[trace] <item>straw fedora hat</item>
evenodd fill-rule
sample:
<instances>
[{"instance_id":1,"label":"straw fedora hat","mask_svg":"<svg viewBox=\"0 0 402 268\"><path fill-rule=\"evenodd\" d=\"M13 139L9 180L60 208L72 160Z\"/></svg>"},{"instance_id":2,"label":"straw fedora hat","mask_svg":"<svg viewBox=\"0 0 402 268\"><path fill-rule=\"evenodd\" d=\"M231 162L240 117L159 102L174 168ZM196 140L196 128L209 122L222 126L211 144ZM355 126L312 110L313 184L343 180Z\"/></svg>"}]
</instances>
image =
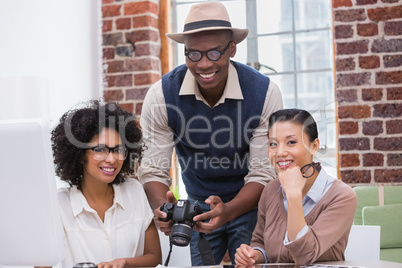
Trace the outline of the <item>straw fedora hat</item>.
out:
<instances>
[{"instance_id":1,"label":"straw fedora hat","mask_svg":"<svg viewBox=\"0 0 402 268\"><path fill-rule=\"evenodd\" d=\"M248 34L248 29L243 29L233 28L230 21L229 15L224 5L217 1L209 1L199 4L193 5L190 9L185 21L183 33L170 33L166 34L167 37L179 43L184 43L184 36L186 35L204 31L221 30L227 29L233 31L233 40L238 44L246 38Z\"/></svg>"}]
</instances>

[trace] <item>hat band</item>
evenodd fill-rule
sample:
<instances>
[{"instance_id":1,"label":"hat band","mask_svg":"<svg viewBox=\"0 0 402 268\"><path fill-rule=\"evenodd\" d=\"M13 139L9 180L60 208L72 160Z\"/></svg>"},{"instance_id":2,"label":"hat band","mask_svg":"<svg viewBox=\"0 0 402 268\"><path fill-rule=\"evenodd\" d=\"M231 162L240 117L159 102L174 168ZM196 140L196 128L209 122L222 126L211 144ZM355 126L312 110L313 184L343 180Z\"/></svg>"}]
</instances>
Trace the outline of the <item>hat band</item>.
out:
<instances>
[{"instance_id":1,"label":"hat band","mask_svg":"<svg viewBox=\"0 0 402 268\"><path fill-rule=\"evenodd\" d=\"M203 28L216 27L231 27L231 23L227 21L219 20L202 20L204 21L199 21L188 23L184 25L184 30L183 32L199 29Z\"/></svg>"}]
</instances>

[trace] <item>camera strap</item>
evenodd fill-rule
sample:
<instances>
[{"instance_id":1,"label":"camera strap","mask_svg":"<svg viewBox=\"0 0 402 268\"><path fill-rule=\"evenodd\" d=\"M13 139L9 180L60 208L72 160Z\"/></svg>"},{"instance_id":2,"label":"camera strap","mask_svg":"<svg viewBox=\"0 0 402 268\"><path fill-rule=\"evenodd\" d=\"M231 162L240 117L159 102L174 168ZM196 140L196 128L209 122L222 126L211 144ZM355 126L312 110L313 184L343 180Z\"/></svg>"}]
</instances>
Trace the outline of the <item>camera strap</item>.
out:
<instances>
[{"instance_id":1,"label":"camera strap","mask_svg":"<svg viewBox=\"0 0 402 268\"><path fill-rule=\"evenodd\" d=\"M171 240L171 236L169 236L169 243L170 247L168 255L165 261L164 266L168 266L169 260L170 262L170 258L172 251L172 249L173 245Z\"/></svg>"},{"instance_id":2,"label":"camera strap","mask_svg":"<svg viewBox=\"0 0 402 268\"><path fill-rule=\"evenodd\" d=\"M205 234L200 232L199 234L199 238L198 247L201 257L203 266L204 265L215 265L215 262L209 242L205 239L204 235Z\"/></svg>"}]
</instances>

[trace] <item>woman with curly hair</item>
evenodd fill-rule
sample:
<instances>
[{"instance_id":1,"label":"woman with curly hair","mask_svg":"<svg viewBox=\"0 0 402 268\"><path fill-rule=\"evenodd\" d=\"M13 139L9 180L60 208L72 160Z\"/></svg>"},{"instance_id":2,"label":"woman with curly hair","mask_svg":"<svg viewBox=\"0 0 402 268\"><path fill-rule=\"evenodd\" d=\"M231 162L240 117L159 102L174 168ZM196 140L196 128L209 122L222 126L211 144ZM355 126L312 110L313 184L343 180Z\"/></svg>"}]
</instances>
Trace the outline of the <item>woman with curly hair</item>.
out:
<instances>
[{"instance_id":1,"label":"woman with curly hair","mask_svg":"<svg viewBox=\"0 0 402 268\"><path fill-rule=\"evenodd\" d=\"M86 262L94 262L99 268L106 267L116 267L155 266L161 263L161 253L158 232L153 221L153 214L142 186L137 180L127 177L133 174L135 165L141 157L142 149L142 134L133 115L123 109L116 103L101 103L97 101L91 101L86 107L70 110L63 115L58 124L52 132L52 145L57 175L71 186L60 190L58 194L66 244L66 254L61 267L73 267L75 263Z\"/></svg>"}]
</instances>

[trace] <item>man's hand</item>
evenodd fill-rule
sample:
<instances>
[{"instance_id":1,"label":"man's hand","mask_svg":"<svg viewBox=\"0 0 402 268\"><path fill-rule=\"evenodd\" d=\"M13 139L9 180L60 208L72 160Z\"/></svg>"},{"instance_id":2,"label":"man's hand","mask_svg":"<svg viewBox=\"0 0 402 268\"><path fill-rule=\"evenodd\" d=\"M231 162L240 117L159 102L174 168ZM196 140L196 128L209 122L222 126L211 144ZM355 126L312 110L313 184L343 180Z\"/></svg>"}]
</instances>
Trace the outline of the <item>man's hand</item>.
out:
<instances>
[{"instance_id":1,"label":"man's hand","mask_svg":"<svg viewBox=\"0 0 402 268\"><path fill-rule=\"evenodd\" d=\"M159 229L167 235L167 236L170 235L172 224L173 226L173 222L174 221L170 220L166 222L159 220L162 218L166 218L167 216L167 214L166 213L161 211L160 208L161 207L158 207L154 209L154 216L155 214L154 221L155 223L158 228ZM171 203L176 203L177 201L175 197L174 196L173 192L169 191L166 194L166 202Z\"/></svg>"},{"instance_id":2,"label":"man's hand","mask_svg":"<svg viewBox=\"0 0 402 268\"><path fill-rule=\"evenodd\" d=\"M211 210L207 212L197 215L193 219L196 223L194 230L204 233L210 233L225 224L228 220L229 213L227 208L219 196L214 196L212 195L205 200L205 203L210 204ZM209 220L208 222L203 222L203 220Z\"/></svg>"}]
</instances>

